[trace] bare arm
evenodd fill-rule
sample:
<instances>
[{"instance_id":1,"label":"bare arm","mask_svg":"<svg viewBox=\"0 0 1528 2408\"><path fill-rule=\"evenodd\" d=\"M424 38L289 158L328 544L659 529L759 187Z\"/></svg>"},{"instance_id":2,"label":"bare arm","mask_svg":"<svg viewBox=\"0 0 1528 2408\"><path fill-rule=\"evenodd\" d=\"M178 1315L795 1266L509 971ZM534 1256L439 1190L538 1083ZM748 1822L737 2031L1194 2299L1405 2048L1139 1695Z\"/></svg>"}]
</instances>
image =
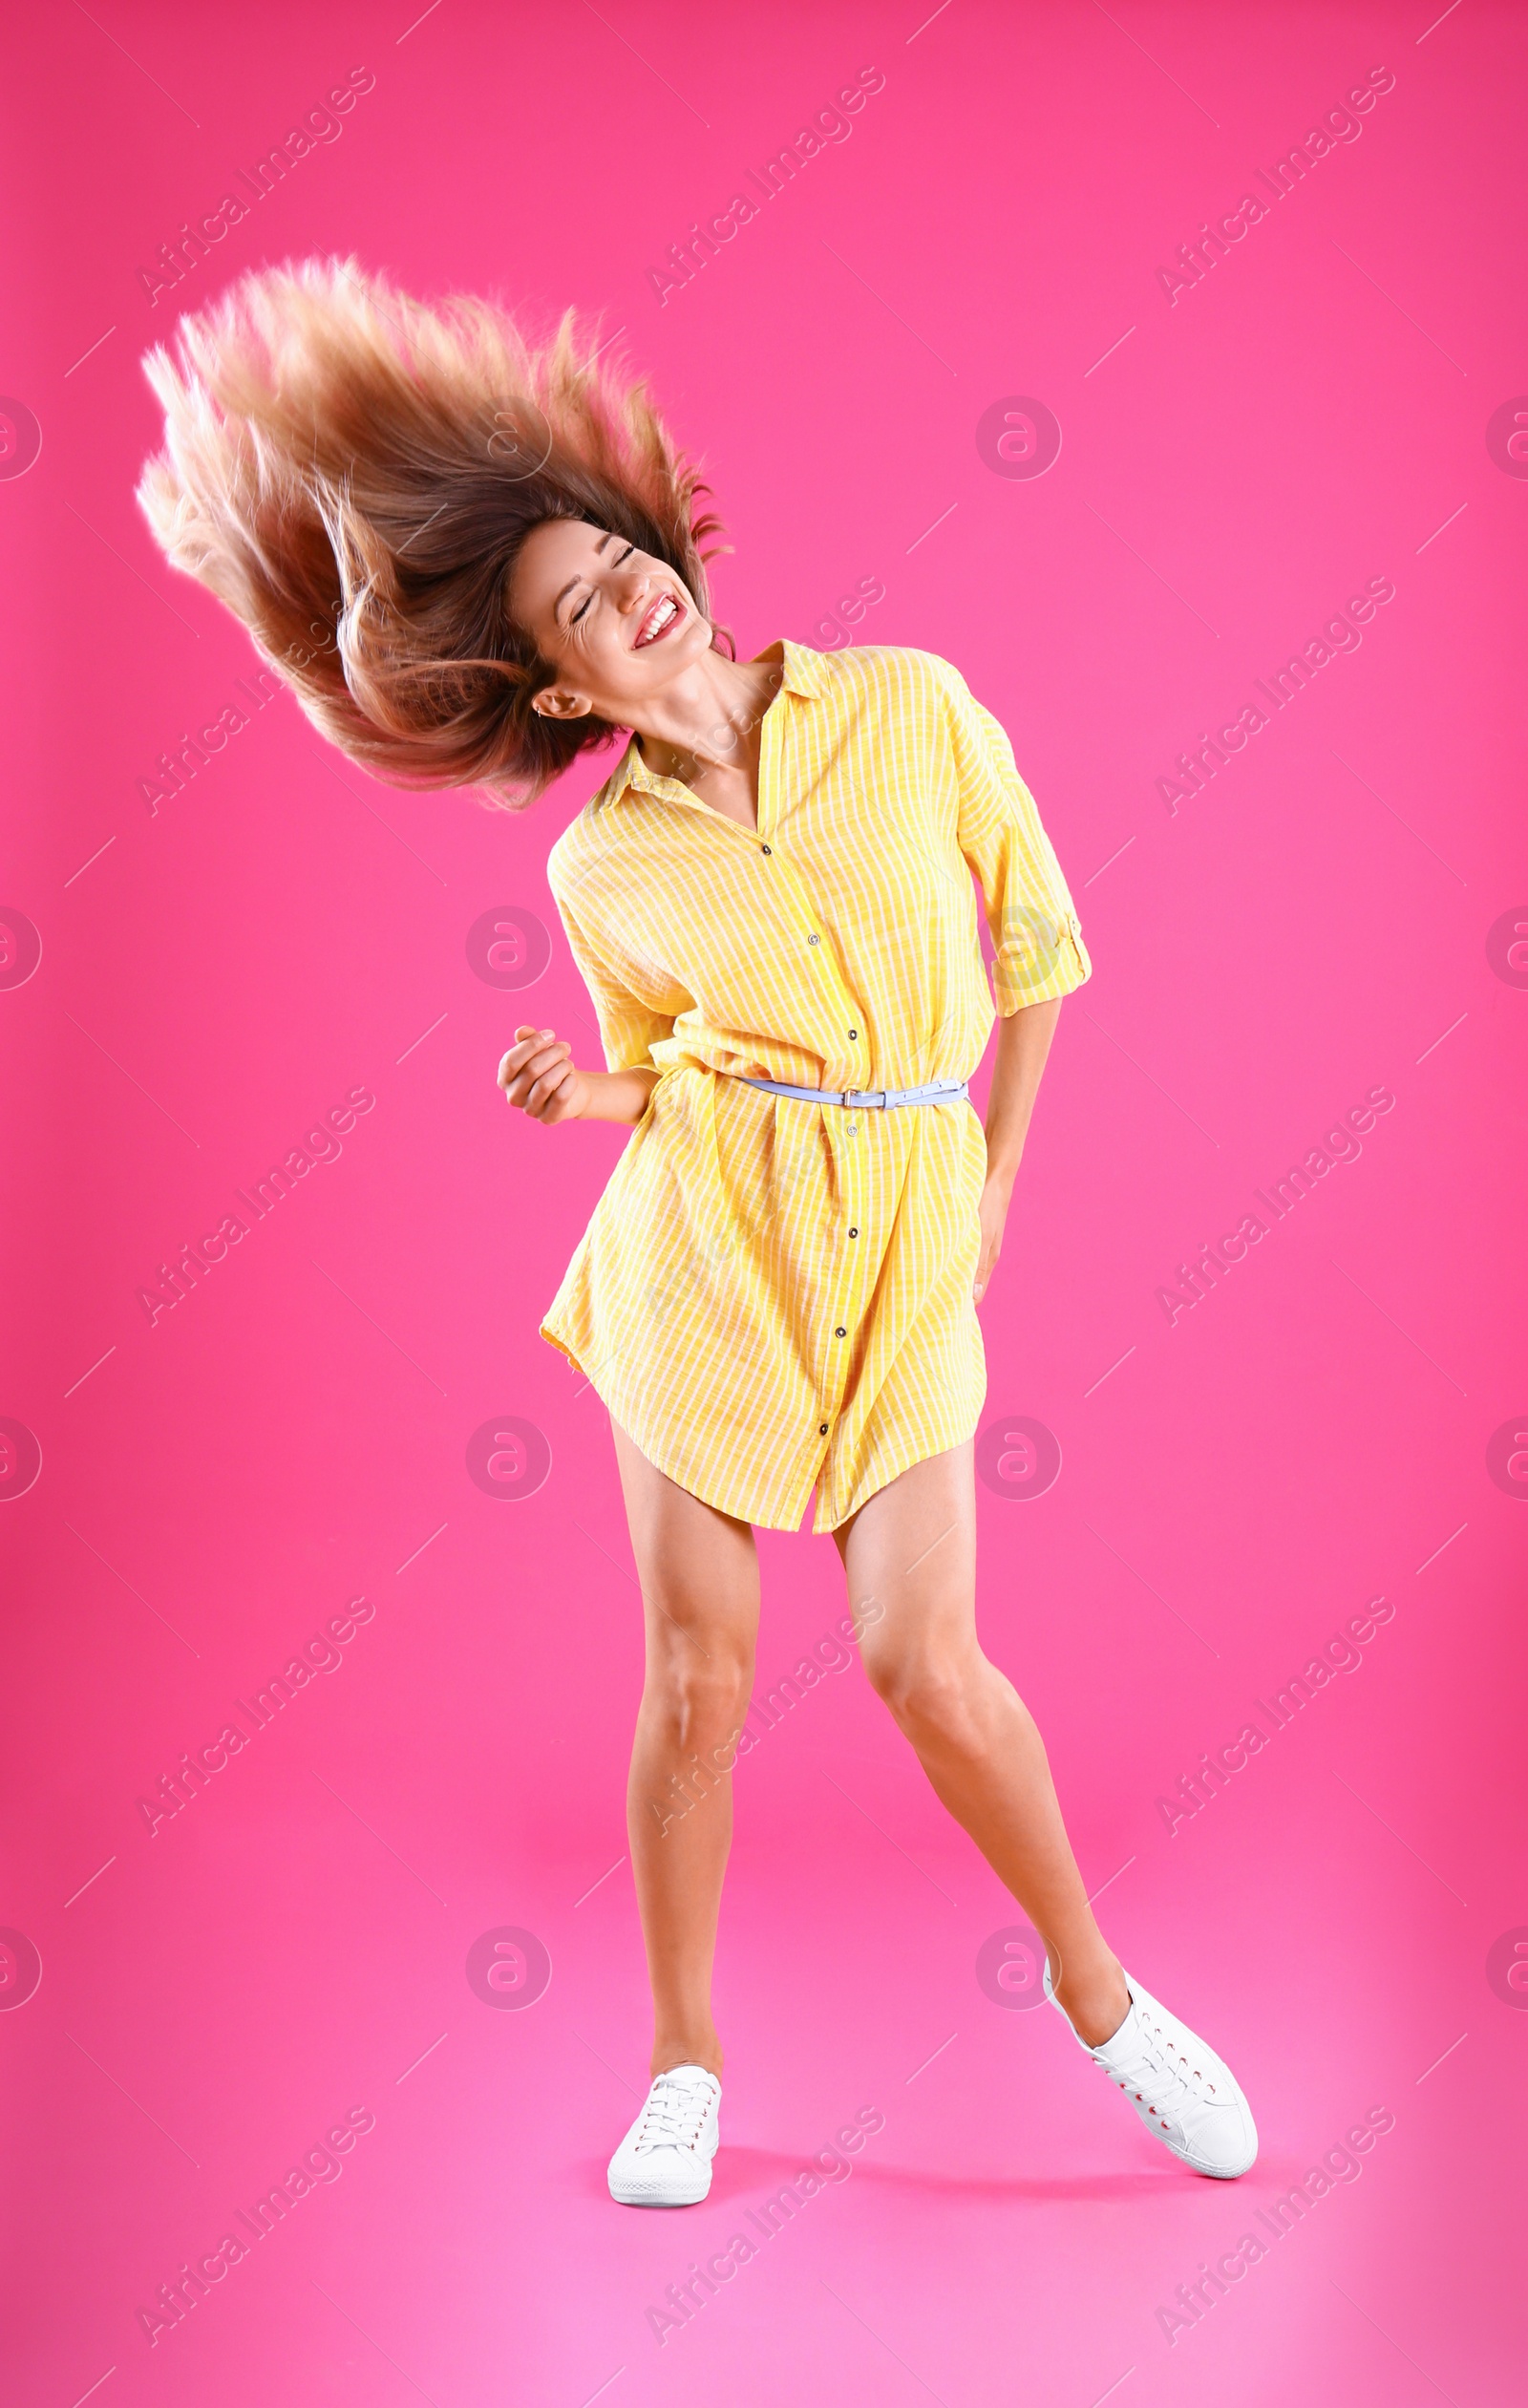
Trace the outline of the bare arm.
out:
<instances>
[{"instance_id":1,"label":"bare arm","mask_svg":"<svg viewBox=\"0 0 1528 2408\"><path fill-rule=\"evenodd\" d=\"M998 1044L986 1123L987 1172L980 1207L982 1246L973 1284L973 1300L981 1301L998 1258L1007 1212L1045 1066L1062 1007L1056 998L1025 1007L999 1020Z\"/></svg>"},{"instance_id":2,"label":"bare arm","mask_svg":"<svg viewBox=\"0 0 1528 2408\"><path fill-rule=\"evenodd\" d=\"M556 1039L554 1032L522 1025L517 1029L515 1045L502 1056L497 1079L509 1102L548 1126L571 1119L596 1119L634 1125L642 1117L660 1073L654 1067L631 1068L611 1072L580 1072L573 1066L571 1044Z\"/></svg>"}]
</instances>

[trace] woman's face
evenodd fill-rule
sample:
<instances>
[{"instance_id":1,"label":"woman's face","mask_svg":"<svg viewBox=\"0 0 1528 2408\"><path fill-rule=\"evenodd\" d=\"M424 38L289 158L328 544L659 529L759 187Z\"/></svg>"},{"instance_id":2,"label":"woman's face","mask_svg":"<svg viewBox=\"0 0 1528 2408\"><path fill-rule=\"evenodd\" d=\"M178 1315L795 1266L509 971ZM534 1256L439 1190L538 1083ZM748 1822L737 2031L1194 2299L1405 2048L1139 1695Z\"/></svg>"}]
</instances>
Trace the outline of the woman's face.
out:
<instances>
[{"instance_id":1,"label":"woman's face","mask_svg":"<svg viewBox=\"0 0 1528 2408\"><path fill-rule=\"evenodd\" d=\"M524 540L507 595L511 613L556 672L556 682L536 695L533 706L545 716L567 720L591 714L617 725L643 727L652 699L711 649L712 630L678 575L667 564L587 522L560 520L542 522Z\"/></svg>"}]
</instances>

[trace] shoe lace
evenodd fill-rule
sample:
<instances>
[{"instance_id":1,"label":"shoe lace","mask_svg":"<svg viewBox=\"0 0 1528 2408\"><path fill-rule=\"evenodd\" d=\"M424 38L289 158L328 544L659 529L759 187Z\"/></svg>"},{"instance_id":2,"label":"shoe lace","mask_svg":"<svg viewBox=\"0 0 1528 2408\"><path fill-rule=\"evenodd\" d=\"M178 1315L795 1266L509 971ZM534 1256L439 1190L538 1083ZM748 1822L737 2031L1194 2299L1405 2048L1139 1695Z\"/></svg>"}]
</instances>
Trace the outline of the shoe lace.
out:
<instances>
[{"instance_id":1,"label":"shoe lace","mask_svg":"<svg viewBox=\"0 0 1528 2408\"><path fill-rule=\"evenodd\" d=\"M1180 2116L1187 2107L1219 2105L1220 2097L1214 2079L1177 2044L1176 2038L1158 2023L1137 2014L1137 2025L1145 2047L1146 2056L1127 2073L1115 2073L1114 2078L1123 2090L1163 2116Z\"/></svg>"},{"instance_id":2,"label":"shoe lace","mask_svg":"<svg viewBox=\"0 0 1528 2408\"><path fill-rule=\"evenodd\" d=\"M709 2104L709 2094L703 2085L666 2074L655 2078L648 2095L635 2145L640 2151L662 2146L695 2147Z\"/></svg>"}]
</instances>

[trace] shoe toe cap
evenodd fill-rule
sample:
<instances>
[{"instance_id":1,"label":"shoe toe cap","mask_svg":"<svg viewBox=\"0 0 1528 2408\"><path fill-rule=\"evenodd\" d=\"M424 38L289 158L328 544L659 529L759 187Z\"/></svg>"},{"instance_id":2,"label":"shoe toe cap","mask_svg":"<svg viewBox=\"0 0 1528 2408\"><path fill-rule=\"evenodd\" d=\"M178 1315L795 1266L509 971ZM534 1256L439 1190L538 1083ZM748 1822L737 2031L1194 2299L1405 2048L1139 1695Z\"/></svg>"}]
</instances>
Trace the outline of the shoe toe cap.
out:
<instances>
[{"instance_id":1,"label":"shoe toe cap","mask_svg":"<svg viewBox=\"0 0 1528 2408\"><path fill-rule=\"evenodd\" d=\"M1215 2109L1196 2120L1192 2131L1187 2137L1185 2158L1199 2172L1227 2180L1247 2172L1257 2159L1258 2138L1251 2113L1243 2099Z\"/></svg>"},{"instance_id":2,"label":"shoe toe cap","mask_svg":"<svg viewBox=\"0 0 1528 2408\"><path fill-rule=\"evenodd\" d=\"M607 2179L610 2196L621 2204L657 2206L698 2204L709 2192L711 2175L711 2161L688 2150L661 2149L638 2153L621 2150L609 2164Z\"/></svg>"}]
</instances>

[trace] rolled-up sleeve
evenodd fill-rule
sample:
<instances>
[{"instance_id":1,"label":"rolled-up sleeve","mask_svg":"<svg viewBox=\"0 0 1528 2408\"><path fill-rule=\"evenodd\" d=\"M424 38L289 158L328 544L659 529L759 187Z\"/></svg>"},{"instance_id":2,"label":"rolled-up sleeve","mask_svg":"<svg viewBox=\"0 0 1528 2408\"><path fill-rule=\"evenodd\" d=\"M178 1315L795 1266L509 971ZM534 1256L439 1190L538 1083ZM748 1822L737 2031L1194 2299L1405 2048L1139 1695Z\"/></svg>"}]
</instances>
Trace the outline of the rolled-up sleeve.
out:
<instances>
[{"instance_id":1,"label":"rolled-up sleeve","mask_svg":"<svg viewBox=\"0 0 1528 2408\"><path fill-rule=\"evenodd\" d=\"M1017 770L1009 739L998 720L972 696L960 673L944 663L946 720L958 781L958 843L979 884L995 951L993 981L995 1009L1005 1017L1029 1005L1065 996L1090 978L1092 967L1068 885L1030 793Z\"/></svg>"},{"instance_id":2,"label":"rolled-up sleeve","mask_svg":"<svg viewBox=\"0 0 1528 2408\"><path fill-rule=\"evenodd\" d=\"M663 1010L640 994L610 957L615 948L602 943L582 921L566 896L554 882L553 891L572 956L593 1001L607 1069L650 1068L661 1070L666 1066L654 1058L653 1048L673 1034L675 1012Z\"/></svg>"}]
</instances>

